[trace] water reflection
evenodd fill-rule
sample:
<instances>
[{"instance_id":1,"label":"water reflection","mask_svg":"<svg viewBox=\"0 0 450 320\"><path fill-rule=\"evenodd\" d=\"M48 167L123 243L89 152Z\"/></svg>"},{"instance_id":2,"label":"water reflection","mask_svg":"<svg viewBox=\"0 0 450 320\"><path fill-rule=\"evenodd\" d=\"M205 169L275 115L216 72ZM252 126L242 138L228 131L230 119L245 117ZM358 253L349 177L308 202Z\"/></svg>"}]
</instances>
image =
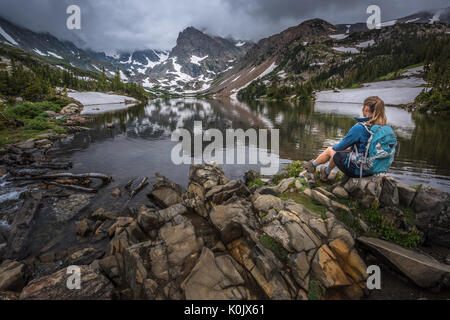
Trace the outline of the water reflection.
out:
<instances>
[{"instance_id":1,"label":"water reflection","mask_svg":"<svg viewBox=\"0 0 450 320\"><path fill-rule=\"evenodd\" d=\"M266 103L256 102L248 104L229 101L215 100L174 99L155 101L147 105L140 105L124 110L98 115L92 118L90 126L92 130L75 136L62 142L62 151L58 152L59 156L73 157L76 166L74 170L83 171L99 171L113 174L121 181L141 175L151 176L157 171L184 185L187 183L188 166L174 166L170 160L170 152L176 143L170 141L170 135L176 128L185 128L192 132L195 121L202 121L204 130L215 127L223 132L230 128L276 128L280 130L280 157L284 159L310 160L327 147L337 143L355 123L352 116L360 116L361 107L356 104L340 104L320 103L314 104ZM414 116L403 110L389 107L387 111L390 124L394 127L399 135L400 144L395 162L391 171L402 180L410 184L427 183L450 192L450 167L448 163L450 139L446 133L447 120L419 115ZM226 166L225 171L232 178L240 178L245 171L255 166ZM108 123L114 123L112 130L107 128Z\"/></svg>"}]
</instances>

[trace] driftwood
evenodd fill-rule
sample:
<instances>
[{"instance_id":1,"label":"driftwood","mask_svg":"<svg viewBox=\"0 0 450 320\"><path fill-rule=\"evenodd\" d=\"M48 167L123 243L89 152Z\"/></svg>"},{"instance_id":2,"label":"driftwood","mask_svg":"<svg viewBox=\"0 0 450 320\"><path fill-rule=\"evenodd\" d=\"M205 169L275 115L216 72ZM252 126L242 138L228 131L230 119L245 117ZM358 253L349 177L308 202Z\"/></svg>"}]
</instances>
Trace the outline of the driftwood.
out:
<instances>
[{"instance_id":1,"label":"driftwood","mask_svg":"<svg viewBox=\"0 0 450 320\"><path fill-rule=\"evenodd\" d=\"M12 179L17 181L26 180L52 180L64 178L79 179L98 179L102 180L103 184L103 185L108 184L112 181L112 177L103 174L97 173L76 174L68 173L58 173L54 174L49 174L36 176L26 177L19 177Z\"/></svg>"},{"instance_id":2,"label":"driftwood","mask_svg":"<svg viewBox=\"0 0 450 320\"><path fill-rule=\"evenodd\" d=\"M47 184L69 189L79 191L90 193L96 193L98 190L90 188L83 187L75 185L67 184L62 184L54 182L47 182Z\"/></svg>"},{"instance_id":3,"label":"driftwood","mask_svg":"<svg viewBox=\"0 0 450 320\"><path fill-rule=\"evenodd\" d=\"M65 163L34 163L30 166L33 168L38 169L44 169L63 170L67 170L72 168L73 167L73 163L72 162L69 162Z\"/></svg>"},{"instance_id":4,"label":"driftwood","mask_svg":"<svg viewBox=\"0 0 450 320\"><path fill-rule=\"evenodd\" d=\"M132 191L131 190L130 196L130 200L132 199L148 185L148 178L144 176L136 188Z\"/></svg>"},{"instance_id":5,"label":"driftwood","mask_svg":"<svg viewBox=\"0 0 450 320\"><path fill-rule=\"evenodd\" d=\"M136 179L136 178L132 179L123 187L130 193L131 191L131 187L134 182Z\"/></svg>"}]
</instances>

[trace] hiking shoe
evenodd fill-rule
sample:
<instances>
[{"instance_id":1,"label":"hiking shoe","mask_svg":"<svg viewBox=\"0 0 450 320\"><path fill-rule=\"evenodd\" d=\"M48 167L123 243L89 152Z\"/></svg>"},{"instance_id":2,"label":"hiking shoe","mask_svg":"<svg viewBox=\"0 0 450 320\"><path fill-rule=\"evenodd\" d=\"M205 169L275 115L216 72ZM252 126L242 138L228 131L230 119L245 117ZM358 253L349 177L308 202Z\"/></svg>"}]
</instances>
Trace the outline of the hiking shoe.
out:
<instances>
[{"instance_id":1,"label":"hiking shoe","mask_svg":"<svg viewBox=\"0 0 450 320\"><path fill-rule=\"evenodd\" d=\"M310 161L305 163L304 164L303 168L308 172L314 174L316 170L316 168L313 164L314 159Z\"/></svg>"},{"instance_id":2,"label":"hiking shoe","mask_svg":"<svg viewBox=\"0 0 450 320\"><path fill-rule=\"evenodd\" d=\"M320 168L320 180L323 182L327 182L328 180L327 168L324 166Z\"/></svg>"}]
</instances>

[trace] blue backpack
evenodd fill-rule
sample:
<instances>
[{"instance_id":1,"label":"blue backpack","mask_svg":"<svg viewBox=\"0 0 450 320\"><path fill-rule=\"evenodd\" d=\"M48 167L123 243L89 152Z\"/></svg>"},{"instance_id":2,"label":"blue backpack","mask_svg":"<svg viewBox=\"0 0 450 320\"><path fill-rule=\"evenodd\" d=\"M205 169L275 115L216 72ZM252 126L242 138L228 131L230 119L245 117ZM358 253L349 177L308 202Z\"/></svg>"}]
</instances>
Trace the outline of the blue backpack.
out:
<instances>
[{"instance_id":1,"label":"blue backpack","mask_svg":"<svg viewBox=\"0 0 450 320\"><path fill-rule=\"evenodd\" d=\"M366 123L362 124L369 133L370 137L366 149L365 154L359 154L356 149L356 153L355 156L349 158L353 161L360 170L360 174L362 178L363 172L369 175L373 175L381 173L387 172L393 163L397 144L397 137L393 129L389 126L383 126L379 125L369 126Z\"/></svg>"}]
</instances>

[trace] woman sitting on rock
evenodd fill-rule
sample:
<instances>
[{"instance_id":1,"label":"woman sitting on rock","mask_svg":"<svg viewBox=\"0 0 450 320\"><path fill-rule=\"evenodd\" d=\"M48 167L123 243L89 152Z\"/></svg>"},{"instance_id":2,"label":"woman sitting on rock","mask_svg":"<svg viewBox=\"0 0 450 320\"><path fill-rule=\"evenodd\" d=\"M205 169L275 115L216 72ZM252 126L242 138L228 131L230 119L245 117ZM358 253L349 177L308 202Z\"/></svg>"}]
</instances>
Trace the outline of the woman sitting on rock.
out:
<instances>
[{"instance_id":1,"label":"woman sitting on rock","mask_svg":"<svg viewBox=\"0 0 450 320\"><path fill-rule=\"evenodd\" d=\"M355 118L358 122L343 139L340 143L333 147L330 147L316 159L308 162L303 166L309 173L315 173L317 166L328 163L328 166L322 166L320 170L320 179L325 182L332 178L330 174L336 166L346 175L352 178L360 177L361 173L357 164L353 161L355 156L366 154L366 149L372 134L370 128L374 126L386 126L387 120L385 112L385 103L378 97L370 97L365 100L363 108L363 118ZM362 177L370 176L374 173L368 173L363 170ZM352 150L356 151L352 154Z\"/></svg>"}]
</instances>

